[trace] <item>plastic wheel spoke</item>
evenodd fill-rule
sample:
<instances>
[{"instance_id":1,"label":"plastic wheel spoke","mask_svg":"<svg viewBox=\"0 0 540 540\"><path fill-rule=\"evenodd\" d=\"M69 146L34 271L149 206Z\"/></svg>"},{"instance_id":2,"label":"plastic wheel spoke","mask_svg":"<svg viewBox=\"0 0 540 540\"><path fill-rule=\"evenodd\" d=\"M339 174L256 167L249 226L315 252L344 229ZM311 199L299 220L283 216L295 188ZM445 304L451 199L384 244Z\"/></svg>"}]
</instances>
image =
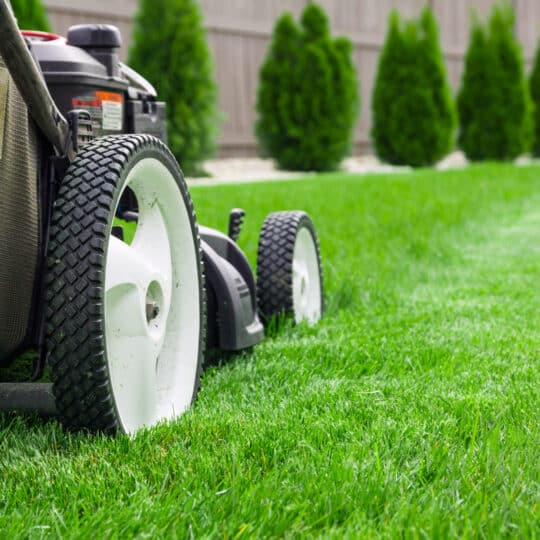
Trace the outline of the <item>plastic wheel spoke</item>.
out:
<instances>
[{"instance_id":1,"label":"plastic wheel spoke","mask_svg":"<svg viewBox=\"0 0 540 540\"><path fill-rule=\"evenodd\" d=\"M157 269L161 277L159 283L162 290L163 298L164 302L160 309L167 315L171 299L172 273L172 263L170 249L170 241L166 226L160 208L155 201L144 201L139 200L140 208L139 217L139 221L134 239L130 246L140 258L151 263L152 267Z\"/></svg>"},{"instance_id":2,"label":"plastic wheel spoke","mask_svg":"<svg viewBox=\"0 0 540 540\"><path fill-rule=\"evenodd\" d=\"M298 299L301 309L305 309L308 301L309 289L309 278L307 268L303 262L295 260L293 263L293 296Z\"/></svg>"},{"instance_id":3,"label":"plastic wheel spoke","mask_svg":"<svg viewBox=\"0 0 540 540\"><path fill-rule=\"evenodd\" d=\"M164 280L164 277L154 270L154 265L149 264L150 259L145 259L135 250L130 246L115 237L111 237L108 250L106 274L105 287L107 292L120 285L130 285L134 286L142 291L146 291L150 283L155 280Z\"/></svg>"}]
</instances>

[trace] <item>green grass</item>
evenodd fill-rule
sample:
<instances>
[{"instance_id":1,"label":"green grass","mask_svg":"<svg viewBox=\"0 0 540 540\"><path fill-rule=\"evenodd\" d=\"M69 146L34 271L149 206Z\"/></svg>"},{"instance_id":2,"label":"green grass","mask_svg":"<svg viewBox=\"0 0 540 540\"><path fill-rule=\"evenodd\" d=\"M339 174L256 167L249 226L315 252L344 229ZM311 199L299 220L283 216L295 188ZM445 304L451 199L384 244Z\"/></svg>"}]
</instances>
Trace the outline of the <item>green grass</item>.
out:
<instances>
[{"instance_id":1,"label":"green grass","mask_svg":"<svg viewBox=\"0 0 540 540\"><path fill-rule=\"evenodd\" d=\"M87 537L105 538L322 536L327 537L539 537L540 463L540 169L488 164L461 171L358 177L330 175L295 182L192 188L200 222L224 230L230 206L245 207L248 220L240 242L254 262L259 228L265 215L272 210L304 208L312 215L320 235L325 270L327 316L316 328L291 327L242 356L205 373L199 398L192 410L174 424L157 427L130 440L65 434L56 423L8 415L0 416L0 538Z\"/></svg>"}]
</instances>

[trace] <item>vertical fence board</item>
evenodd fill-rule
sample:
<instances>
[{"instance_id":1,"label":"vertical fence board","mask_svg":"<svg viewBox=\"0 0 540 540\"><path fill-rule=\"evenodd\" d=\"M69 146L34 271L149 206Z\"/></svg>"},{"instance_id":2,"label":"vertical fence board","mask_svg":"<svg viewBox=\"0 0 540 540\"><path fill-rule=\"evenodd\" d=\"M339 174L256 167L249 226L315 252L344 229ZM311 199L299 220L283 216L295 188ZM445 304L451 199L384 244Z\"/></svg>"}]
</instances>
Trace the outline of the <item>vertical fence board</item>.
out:
<instances>
[{"instance_id":1,"label":"vertical fence board","mask_svg":"<svg viewBox=\"0 0 540 540\"><path fill-rule=\"evenodd\" d=\"M540 2L537 0L514 0L516 15L516 29L520 40L523 45L524 52L526 59L530 62L534 56L538 41L538 34L540 27Z\"/></svg>"}]
</instances>

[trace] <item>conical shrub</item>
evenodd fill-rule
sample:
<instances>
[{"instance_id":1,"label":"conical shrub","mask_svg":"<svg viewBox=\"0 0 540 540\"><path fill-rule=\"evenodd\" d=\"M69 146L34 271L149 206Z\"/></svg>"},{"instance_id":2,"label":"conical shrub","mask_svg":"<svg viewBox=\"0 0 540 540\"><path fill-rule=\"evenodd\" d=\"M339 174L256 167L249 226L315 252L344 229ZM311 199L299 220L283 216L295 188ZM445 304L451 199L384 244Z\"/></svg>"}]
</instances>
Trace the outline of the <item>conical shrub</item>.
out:
<instances>
[{"instance_id":1,"label":"conical shrub","mask_svg":"<svg viewBox=\"0 0 540 540\"><path fill-rule=\"evenodd\" d=\"M36 30L50 32L51 28L45 9L41 0L11 0L10 2L14 13L17 19L19 28L27 30Z\"/></svg>"},{"instance_id":2,"label":"conical shrub","mask_svg":"<svg viewBox=\"0 0 540 540\"><path fill-rule=\"evenodd\" d=\"M529 88L534 107L534 118L533 122L534 128L534 134L533 138L532 151L535 156L540 156L540 41L536 51L533 67L530 78Z\"/></svg>"},{"instance_id":3,"label":"conical shrub","mask_svg":"<svg viewBox=\"0 0 540 540\"><path fill-rule=\"evenodd\" d=\"M156 88L160 98L167 102L168 143L186 174L195 176L201 172L201 162L213 154L218 130L219 118L217 110L217 89L213 74L213 67L199 6L197 0L140 0L135 22L132 47L129 53L129 64L149 80Z\"/></svg>"},{"instance_id":4,"label":"conical shrub","mask_svg":"<svg viewBox=\"0 0 540 540\"><path fill-rule=\"evenodd\" d=\"M390 13L388 32L380 58L374 87L372 104L373 112L372 138L377 155L383 161L397 165L424 166L433 164L442 158L453 148L455 131L455 108L448 82L435 19L431 10L426 7L418 20L402 22L397 11Z\"/></svg>"},{"instance_id":5,"label":"conical shrub","mask_svg":"<svg viewBox=\"0 0 540 540\"><path fill-rule=\"evenodd\" d=\"M281 168L293 170L312 170L323 171L336 169L350 150L353 142L353 131L359 107L357 74L352 60L352 46L346 38L332 39L326 14L317 4L309 4L304 11L299 26L287 12L279 18L275 26L269 51L261 68L256 107L258 115L255 131L263 153L274 158Z\"/></svg>"},{"instance_id":6,"label":"conical shrub","mask_svg":"<svg viewBox=\"0 0 540 540\"><path fill-rule=\"evenodd\" d=\"M493 7L488 26L482 25L476 18L473 22L469 46L465 60L465 68L458 98L458 108L460 124L459 144L469 159L474 161L485 160L511 160L530 150L533 136L533 107L524 73L523 60L521 49L514 35L514 12L509 5Z\"/></svg>"}]
</instances>

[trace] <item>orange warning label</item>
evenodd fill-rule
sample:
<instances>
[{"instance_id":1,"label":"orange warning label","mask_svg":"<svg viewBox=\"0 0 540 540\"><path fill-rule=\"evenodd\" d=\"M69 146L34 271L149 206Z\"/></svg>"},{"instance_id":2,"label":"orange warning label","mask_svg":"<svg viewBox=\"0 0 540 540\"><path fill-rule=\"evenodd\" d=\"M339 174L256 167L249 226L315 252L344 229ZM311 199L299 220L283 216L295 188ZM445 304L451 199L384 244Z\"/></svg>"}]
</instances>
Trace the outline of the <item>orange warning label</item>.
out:
<instances>
[{"instance_id":1,"label":"orange warning label","mask_svg":"<svg viewBox=\"0 0 540 540\"><path fill-rule=\"evenodd\" d=\"M121 131L123 127L123 95L118 93L102 91L96 91L94 94L73 98L72 103L73 107L86 109L91 115L93 122L94 131L99 136L102 131Z\"/></svg>"},{"instance_id":2,"label":"orange warning label","mask_svg":"<svg viewBox=\"0 0 540 540\"><path fill-rule=\"evenodd\" d=\"M95 94L98 100L118 103L122 103L123 102L123 98L122 94L100 91L96 91L96 93Z\"/></svg>"}]
</instances>

